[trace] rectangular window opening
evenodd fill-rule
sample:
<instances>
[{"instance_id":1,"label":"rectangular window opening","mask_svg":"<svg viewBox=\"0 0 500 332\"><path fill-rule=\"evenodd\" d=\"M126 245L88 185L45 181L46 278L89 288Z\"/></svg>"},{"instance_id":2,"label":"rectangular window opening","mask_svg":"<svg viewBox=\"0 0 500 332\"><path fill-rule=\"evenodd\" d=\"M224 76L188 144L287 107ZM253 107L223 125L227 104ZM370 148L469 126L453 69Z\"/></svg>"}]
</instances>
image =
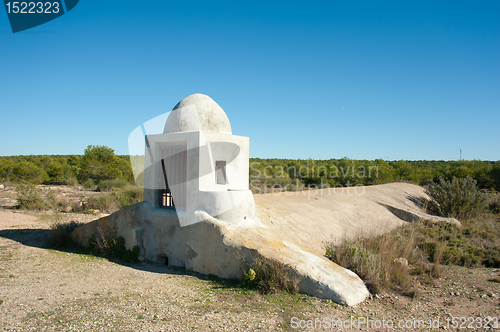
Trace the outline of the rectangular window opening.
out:
<instances>
[{"instance_id":1,"label":"rectangular window opening","mask_svg":"<svg viewBox=\"0 0 500 332\"><path fill-rule=\"evenodd\" d=\"M217 184L225 185L227 181L226 180L226 161L216 161L215 179Z\"/></svg>"},{"instance_id":2,"label":"rectangular window opening","mask_svg":"<svg viewBox=\"0 0 500 332\"><path fill-rule=\"evenodd\" d=\"M160 206L163 207L175 207L172 197L172 194L168 184L168 179L165 166L165 161L163 158L161 161L162 168L163 178L165 184L165 188L161 189L160 202Z\"/></svg>"},{"instance_id":3,"label":"rectangular window opening","mask_svg":"<svg viewBox=\"0 0 500 332\"><path fill-rule=\"evenodd\" d=\"M158 203L160 207L181 209L185 209L187 204L187 149L185 145L181 146L166 146L161 149L161 164L159 168L160 176L162 182L158 199Z\"/></svg>"}]
</instances>

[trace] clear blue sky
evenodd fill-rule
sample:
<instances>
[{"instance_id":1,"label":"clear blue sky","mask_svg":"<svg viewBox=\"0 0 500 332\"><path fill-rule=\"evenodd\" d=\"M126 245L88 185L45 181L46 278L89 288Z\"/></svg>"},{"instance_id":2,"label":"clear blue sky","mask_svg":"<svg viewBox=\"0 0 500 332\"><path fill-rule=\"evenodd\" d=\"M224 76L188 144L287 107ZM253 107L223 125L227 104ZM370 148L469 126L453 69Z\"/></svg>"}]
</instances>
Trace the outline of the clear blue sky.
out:
<instances>
[{"instance_id":1,"label":"clear blue sky","mask_svg":"<svg viewBox=\"0 0 500 332\"><path fill-rule=\"evenodd\" d=\"M208 94L227 112L235 135L250 136L250 156L265 158L306 158L323 159L347 157L357 159L458 159L461 148L465 159L500 160L500 1L363 1L227 1L223 2L193 1L104 1L82 0L72 11L53 21L26 31L12 34L5 9L0 8L0 155L59 154L82 154L87 145L107 145L120 154L128 154L128 136L137 126L172 109L179 100L193 93Z\"/></svg>"}]
</instances>

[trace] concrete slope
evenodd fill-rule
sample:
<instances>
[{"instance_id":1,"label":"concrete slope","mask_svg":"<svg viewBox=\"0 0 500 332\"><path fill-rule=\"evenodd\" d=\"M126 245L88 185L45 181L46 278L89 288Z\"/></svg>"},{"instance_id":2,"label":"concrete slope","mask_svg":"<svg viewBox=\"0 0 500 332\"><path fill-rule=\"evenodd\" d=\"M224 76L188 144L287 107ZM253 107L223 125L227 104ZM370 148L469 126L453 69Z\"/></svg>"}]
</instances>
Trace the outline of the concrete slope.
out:
<instances>
[{"instance_id":1,"label":"concrete slope","mask_svg":"<svg viewBox=\"0 0 500 332\"><path fill-rule=\"evenodd\" d=\"M283 239L317 255L323 255L325 244L332 242L337 243L345 238L382 234L400 226L406 222L410 222L420 219L443 220L459 224L455 219L432 216L422 212L419 204L426 196L422 187L406 183L391 183L382 185L342 188L313 190L298 192L284 192L269 194L254 195L256 207L256 218L274 234L278 235Z\"/></svg>"}]
</instances>

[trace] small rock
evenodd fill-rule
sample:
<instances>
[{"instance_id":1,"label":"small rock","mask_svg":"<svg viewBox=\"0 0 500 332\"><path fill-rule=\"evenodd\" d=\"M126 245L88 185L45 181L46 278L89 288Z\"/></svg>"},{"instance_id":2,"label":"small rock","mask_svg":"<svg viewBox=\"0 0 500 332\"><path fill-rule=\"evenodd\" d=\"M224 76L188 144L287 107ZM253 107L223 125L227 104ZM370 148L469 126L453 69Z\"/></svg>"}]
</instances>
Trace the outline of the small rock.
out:
<instances>
[{"instance_id":1,"label":"small rock","mask_svg":"<svg viewBox=\"0 0 500 332\"><path fill-rule=\"evenodd\" d=\"M496 294L492 292L489 292L488 295L489 297L496 298Z\"/></svg>"},{"instance_id":2,"label":"small rock","mask_svg":"<svg viewBox=\"0 0 500 332\"><path fill-rule=\"evenodd\" d=\"M3 184L0 184L0 189L4 189L5 188Z\"/></svg>"}]
</instances>

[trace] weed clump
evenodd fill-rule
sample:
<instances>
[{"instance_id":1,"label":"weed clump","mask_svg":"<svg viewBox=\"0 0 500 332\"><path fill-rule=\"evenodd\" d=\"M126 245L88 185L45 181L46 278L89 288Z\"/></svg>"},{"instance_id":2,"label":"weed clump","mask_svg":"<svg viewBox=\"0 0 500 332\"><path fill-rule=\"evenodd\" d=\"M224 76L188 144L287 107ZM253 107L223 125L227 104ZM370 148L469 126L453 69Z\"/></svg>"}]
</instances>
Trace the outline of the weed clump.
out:
<instances>
[{"instance_id":1,"label":"weed clump","mask_svg":"<svg viewBox=\"0 0 500 332\"><path fill-rule=\"evenodd\" d=\"M270 294L282 291L294 294L299 292L299 286L297 278L292 273L285 265L277 261L261 257L258 257L249 264L245 262L246 271L242 283L242 287L257 288L261 294Z\"/></svg>"},{"instance_id":2,"label":"weed clump","mask_svg":"<svg viewBox=\"0 0 500 332\"><path fill-rule=\"evenodd\" d=\"M20 209L37 210L44 210L49 208L49 205L43 200L42 196L42 191L32 184L26 184L22 185L18 185L16 189L17 195L18 206Z\"/></svg>"},{"instance_id":3,"label":"weed clump","mask_svg":"<svg viewBox=\"0 0 500 332\"><path fill-rule=\"evenodd\" d=\"M499 214L500 212L500 199L498 195L490 195L488 198L488 202L487 203L489 211L495 214Z\"/></svg>"},{"instance_id":4,"label":"weed clump","mask_svg":"<svg viewBox=\"0 0 500 332\"><path fill-rule=\"evenodd\" d=\"M117 180L104 180L100 182L97 186L97 191L110 191L117 188L123 188L129 186L130 184L127 180L121 179Z\"/></svg>"},{"instance_id":5,"label":"weed clump","mask_svg":"<svg viewBox=\"0 0 500 332\"><path fill-rule=\"evenodd\" d=\"M355 272L365 283L368 289L373 295L381 292L382 288L387 287L391 288L405 295L415 296L415 289L413 281L409 273L408 262L413 263L418 260L425 259L418 249L415 249L415 242L412 233L405 237L398 232L391 233L371 238L360 238L353 240L346 240L337 246L330 244L326 249L326 255L329 259L338 264Z\"/></svg>"},{"instance_id":6,"label":"weed clump","mask_svg":"<svg viewBox=\"0 0 500 332\"><path fill-rule=\"evenodd\" d=\"M49 247L58 248L65 248L74 247L75 244L71 238L71 234L75 229L84 224L76 221L64 222L56 221L51 227L50 236L48 242Z\"/></svg>"},{"instance_id":7,"label":"weed clump","mask_svg":"<svg viewBox=\"0 0 500 332\"><path fill-rule=\"evenodd\" d=\"M114 212L123 207L137 203L143 201L144 197L144 192L142 188L135 186L127 185L121 188L113 187L111 192L102 193L99 195L94 195L89 198L86 207L87 209L98 210L105 212L110 213Z\"/></svg>"},{"instance_id":8,"label":"weed clump","mask_svg":"<svg viewBox=\"0 0 500 332\"><path fill-rule=\"evenodd\" d=\"M101 235L99 239L93 234L91 237L87 238L87 247L92 255L113 259L117 258L121 261L127 263L139 263L140 250L138 246L134 246L131 250L125 248L125 242L123 237L119 237L115 239L109 238L111 237Z\"/></svg>"},{"instance_id":9,"label":"weed clump","mask_svg":"<svg viewBox=\"0 0 500 332\"><path fill-rule=\"evenodd\" d=\"M345 240L343 244L337 247L329 246L326 251L326 255L333 261L342 266L355 272L365 283L370 292L375 294L380 292L380 283L384 281L386 272L383 265L381 256L371 248L360 240L350 241Z\"/></svg>"}]
</instances>

